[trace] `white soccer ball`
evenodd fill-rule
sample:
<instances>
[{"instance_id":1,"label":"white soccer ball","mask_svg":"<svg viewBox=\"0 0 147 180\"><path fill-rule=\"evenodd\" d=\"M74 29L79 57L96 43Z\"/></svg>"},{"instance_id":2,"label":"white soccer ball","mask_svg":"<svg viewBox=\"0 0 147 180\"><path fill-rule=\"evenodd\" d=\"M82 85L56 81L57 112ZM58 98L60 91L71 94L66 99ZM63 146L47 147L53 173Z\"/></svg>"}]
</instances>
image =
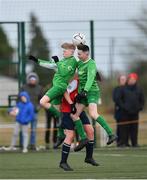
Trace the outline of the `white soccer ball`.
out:
<instances>
[{"instance_id":1,"label":"white soccer ball","mask_svg":"<svg viewBox=\"0 0 147 180\"><path fill-rule=\"evenodd\" d=\"M77 33L73 35L72 41L75 46L80 45L78 44L83 44L83 46L86 42L86 39L84 34L80 33Z\"/></svg>"},{"instance_id":2,"label":"white soccer ball","mask_svg":"<svg viewBox=\"0 0 147 180\"><path fill-rule=\"evenodd\" d=\"M19 109L17 107L13 107L10 112L10 115L15 116L17 116L19 112Z\"/></svg>"},{"instance_id":3,"label":"white soccer ball","mask_svg":"<svg viewBox=\"0 0 147 180\"><path fill-rule=\"evenodd\" d=\"M19 108L15 107L14 110L14 111L17 116L19 112Z\"/></svg>"}]
</instances>

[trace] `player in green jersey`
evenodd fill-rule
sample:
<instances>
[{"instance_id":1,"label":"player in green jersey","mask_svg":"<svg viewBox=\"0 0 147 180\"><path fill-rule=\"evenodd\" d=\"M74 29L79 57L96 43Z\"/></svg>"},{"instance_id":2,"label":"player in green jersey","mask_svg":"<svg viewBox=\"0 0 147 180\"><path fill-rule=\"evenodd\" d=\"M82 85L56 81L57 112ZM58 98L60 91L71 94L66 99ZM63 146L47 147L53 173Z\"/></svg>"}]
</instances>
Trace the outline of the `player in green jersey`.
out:
<instances>
[{"instance_id":1,"label":"player in green jersey","mask_svg":"<svg viewBox=\"0 0 147 180\"><path fill-rule=\"evenodd\" d=\"M97 108L97 104L100 97L100 90L98 85L96 81L96 65L94 60L90 58L89 57L89 47L86 45L80 45L76 48L78 48L78 59L79 57L78 68L79 86L78 90L79 94L78 93L77 99L79 103L76 104L77 111L76 113L71 115L73 120L75 121L75 120L79 119L79 116L85 107L86 106L88 106L88 109L90 117L95 120L105 129L107 133L109 138L107 144L108 145L115 141L117 139L116 135L113 134L111 129L105 120L102 116L98 114ZM79 144L75 149L75 151L78 151L82 149L81 144Z\"/></svg>"},{"instance_id":2,"label":"player in green jersey","mask_svg":"<svg viewBox=\"0 0 147 180\"><path fill-rule=\"evenodd\" d=\"M73 55L74 55L75 47L73 44L69 43L65 43L60 46L63 48L63 59L59 61L55 58L53 59L57 62L54 63L50 61L46 61L39 59L35 58L34 56L30 56L29 59L34 61L38 63L40 65L45 67L50 66L50 67L57 66L57 71L54 76L53 80L53 84L52 88L47 91L45 95L41 98L40 102L41 106L48 110L52 113L54 117L60 118L61 114L53 105L54 104L59 105L61 102L62 97L67 88L69 82L74 75L77 66L77 62ZM88 140L84 131L81 120L77 119L77 121L75 121L75 126L82 140L82 149L88 142ZM51 102L56 101L53 103ZM63 134L62 131L61 134Z\"/></svg>"}]
</instances>

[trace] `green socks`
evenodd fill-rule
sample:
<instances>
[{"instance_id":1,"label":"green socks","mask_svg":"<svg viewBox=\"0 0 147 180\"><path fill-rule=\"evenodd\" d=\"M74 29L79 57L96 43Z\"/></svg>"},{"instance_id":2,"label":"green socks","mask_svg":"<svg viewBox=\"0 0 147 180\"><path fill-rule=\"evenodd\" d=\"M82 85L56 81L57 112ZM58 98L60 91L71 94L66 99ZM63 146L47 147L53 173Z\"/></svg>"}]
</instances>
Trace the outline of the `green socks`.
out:
<instances>
[{"instance_id":1,"label":"green socks","mask_svg":"<svg viewBox=\"0 0 147 180\"><path fill-rule=\"evenodd\" d=\"M86 139L86 135L81 121L79 118L78 120L74 121L75 127L77 131L77 132L79 135L81 139L81 140Z\"/></svg>"},{"instance_id":2,"label":"green socks","mask_svg":"<svg viewBox=\"0 0 147 180\"><path fill-rule=\"evenodd\" d=\"M64 131L61 127L58 128L57 137L62 138L66 137L65 136Z\"/></svg>"},{"instance_id":3,"label":"green socks","mask_svg":"<svg viewBox=\"0 0 147 180\"><path fill-rule=\"evenodd\" d=\"M51 106L48 110L54 115L52 116L59 118L61 114L52 104Z\"/></svg>"},{"instance_id":4,"label":"green socks","mask_svg":"<svg viewBox=\"0 0 147 180\"><path fill-rule=\"evenodd\" d=\"M102 116L99 116L96 120L105 130L109 136L113 134L112 131L112 130L109 126L105 120Z\"/></svg>"}]
</instances>

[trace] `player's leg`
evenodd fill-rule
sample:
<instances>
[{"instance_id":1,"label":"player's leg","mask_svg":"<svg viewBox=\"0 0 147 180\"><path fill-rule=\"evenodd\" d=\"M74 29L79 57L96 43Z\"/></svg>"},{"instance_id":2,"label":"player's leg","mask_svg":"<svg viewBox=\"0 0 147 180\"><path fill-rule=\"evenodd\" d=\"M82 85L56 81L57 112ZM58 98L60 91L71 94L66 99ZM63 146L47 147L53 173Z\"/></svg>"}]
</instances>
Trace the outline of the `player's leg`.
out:
<instances>
[{"instance_id":1,"label":"player's leg","mask_svg":"<svg viewBox=\"0 0 147 180\"><path fill-rule=\"evenodd\" d=\"M80 104L77 103L76 106L77 112L75 114L71 114L71 117L74 123L75 127L75 130L76 128L78 134L79 134L81 140L79 142L78 146L75 147L74 151L79 151L83 148L85 147L88 142L88 140L85 132L81 121L79 117L85 106L86 105Z\"/></svg>"},{"instance_id":2,"label":"player's leg","mask_svg":"<svg viewBox=\"0 0 147 180\"><path fill-rule=\"evenodd\" d=\"M86 136L86 132L85 134L84 129L81 121L79 117L79 116L83 110L85 106L86 105L80 104L76 104L77 112L75 114L71 114L71 119L72 117L75 127L75 128L77 131L77 132L81 139L78 145L75 149L75 151L78 151L82 149L87 144L88 140ZM55 148L56 148L60 145L61 145L65 137L64 136L62 128L60 127L58 131L58 138L57 142L54 147Z\"/></svg>"},{"instance_id":3,"label":"player's leg","mask_svg":"<svg viewBox=\"0 0 147 180\"><path fill-rule=\"evenodd\" d=\"M86 133L89 140L89 141L86 146L86 153L85 162L90 164L94 166L98 166L99 165L93 158L94 142L94 130L91 124L90 125L90 121L88 117L84 111L80 114L80 119L81 119L83 126L84 124L84 129Z\"/></svg>"},{"instance_id":4,"label":"player's leg","mask_svg":"<svg viewBox=\"0 0 147 180\"><path fill-rule=\"evenodd\" d=\"M66 138L65 136L64 142L62 146L61 159L59 167L60 167L66 171L72 171L73 169L68 165L67 160L70 152L70 148L71 144L73 141L75 135L74 130L74 124L70 116L70 113L63 113L62 120L62 126L61 124L62 128L66 129L65 130L65 132Z\"/></svg>"},{"instance_id":5,"label":"player's leg","mask_svg":"<svg viewBox=\"0 0 147 180\"><path fill-rule=\"evenodd\" d=\"M79 135L81 139L85 139L86 138L86 134L85 134L83 126L81 121L79 117L85 106L82 104L76 104L77 112L75 114L71 114L71 119L72 117L75 127L75 128L77 131L77 132Z\"/></svg>"},{"instance_id":6,"label":"player's leg","mask_svg":"<svg viewBox=\"0 0 147 180\"><path fill-rule=\"evenodd\" d=\"M98 114L97 108L97 104L95 103L90 103L88 107L89 114L91 118L95 120L104 128L108 135L109 139L107 143L108 145L115 141L117 138L113 133L111 128L109 126L106 121L102 116Z\"/></svg>"},{"instance_id":7,"label":"player's leg","mask_svg":"<svg viewBox=\"0 0 147 180\"><path fill-rule=\"evenodd\" d=\"M62 168L66 171L72 171L73 169L68 165L67 160L69 155L71 144L72 143L74 139L74 135L75 135L73 130L65 130L66 137L63 143L62 148L62 153L61 157L60 166Z\"/></svg>"},{"instance_id":8,"label":"player's leg","mask_svg":"<svg viewBox=\"0 0 147 180\"><path fill-rule=\"evenodd\" d=\"M51 112L53 116L58 118L60 117L60 113L54 106L51 102L51 101L55 99L59 99L59 97L60 97L60 101L61 101L61 97L60 96L63 96L63 95L65 91L64 89L58 87L54 87L54 86L49 90L47 91L45 95L41 98L40 102L41 106L48 110L50 111L48 112Z\"/></svg>"},{"instance_id":9,"label":"player's leg","mask_svg":"<svg viewBox=\"0 0 147 180\"><path fill-rule=\"evenodd\" d=\"M60 112L50 103L50 97L49 97L46 95L45 95L41 98L40 103L40 105L46 109L50 111L48 112L51 112L55 117L59 117L60 116Z\"/></svg>"},{"instance_id":10,"label":"player's leg","mask_svg":"<svg viewBox=\"0 0 147 180\"><path fill-rule=\"evenodd\" d=\"M45 94L41 100L40 99L40 104L51 113L56 121L58 127L59 127L58 131L58 135L56 135L60 138L57 138L57 143L55 143L54 148L56 149L63 141L65 137L62 127L61 129L60 126L61 112L59 111L61 102L62 96L64 92L64 90L60 88L56 87L52 87L49 91L46 92L46 96Z\"/></svg>"}]
</instances>

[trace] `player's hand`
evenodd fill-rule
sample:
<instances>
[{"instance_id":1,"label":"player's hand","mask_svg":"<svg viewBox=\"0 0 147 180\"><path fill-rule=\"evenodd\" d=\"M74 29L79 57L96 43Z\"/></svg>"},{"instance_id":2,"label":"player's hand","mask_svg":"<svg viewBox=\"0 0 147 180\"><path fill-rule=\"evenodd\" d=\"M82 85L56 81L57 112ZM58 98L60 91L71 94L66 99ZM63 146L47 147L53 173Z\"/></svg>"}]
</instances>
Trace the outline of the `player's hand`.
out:
<instances>
[{"instance_id":1,"label":"player's hand","mask_svg":"<svg viewBox=\"0 0 147 180\"><path fill-rule=\"evenodd\" d=\"M55 63L59 62L59 60L58 56L52 56L52 60L53 59Z\"/></svg>"},{"instance_id":2,"label":"player's hand","mask_svg":"<svg viewBox=\"0 0 147 180\"><path fill-rule=\"evenodd\" d=\"M31 55L29 55L28 59L35 62L36 63L38 63L38 59L35 57Z\"/></svg>"},{"instance_id":3,"label":"player's hand","mask_svg":"<svg viewBox=\"0 0 147 180\"><path fill-rule=\"evenodd\" d=\"M81 99L82 99L86 98L87 94L87 91L83 90L79 93L78 94L75 99L77 103L80 103Z\"/></svg>"},{"instance_id":4,"label":"player's hand","mask_svg":"<svg viewBox=\"0 0 147 180\"><path fill-rule=\"evenodd\" d=\"M71 104L71 113L74 114L78 111L77 110L75 106L75 103Z\"/></svg>"},{"instance_id":5,"label":"player's hand","mask_svg":"<svg viewBox=\"0 0 147 180\"><path fill-rule=\"evenodd\" d=\"M83 90L79 93L79 96L83 99L84 97L85 99L87 95L87 91Z\"/></svg>"}]
</instances>

